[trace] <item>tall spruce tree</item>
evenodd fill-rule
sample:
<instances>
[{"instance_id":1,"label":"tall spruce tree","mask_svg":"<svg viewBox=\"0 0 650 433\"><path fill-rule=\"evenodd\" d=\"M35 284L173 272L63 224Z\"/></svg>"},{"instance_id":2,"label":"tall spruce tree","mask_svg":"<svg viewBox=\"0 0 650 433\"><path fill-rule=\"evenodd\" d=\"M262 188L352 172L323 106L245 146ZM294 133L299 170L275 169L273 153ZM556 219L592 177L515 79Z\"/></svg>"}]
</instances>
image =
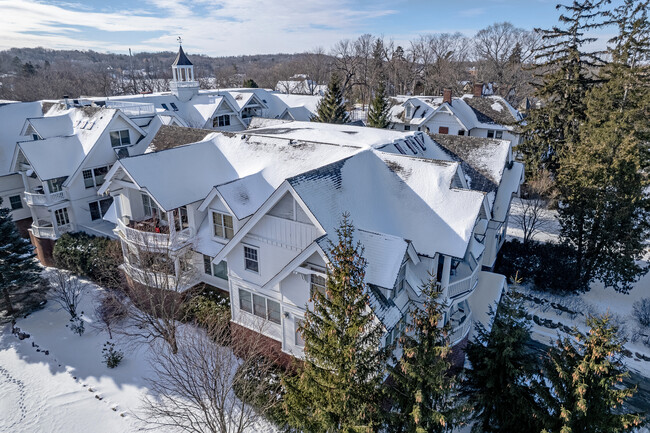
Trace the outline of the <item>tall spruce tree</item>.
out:
<instances>
[{"instance_id":1,"label":"tall spruce tree","mask_svg":"<svg viewBox=\"0 0 650 433\"><path fill-rule=\"evenodd\" d=\"M619 35L612 39L611 62L600 71L599 80L603 83L593 88L585 96L586 118L578 140L569 145L557 173L557 188L561 202L559 209L562 239L576 249L575 279L582 290L587 290L591 281L598 279L620 291L626 291L647 269L636 262L644 255L644 242L650 235L650 199L648 195L648 153L650 146L650 125L647 118L650 107L650 68L643 61L650 53L650 25L647 0L626 0L622 6L609 14L619 25Z\"/></svg>"},{"instance_id":2,"label":"tall spruce tree","mask_svg":"<svg viewBox=\"0 0 650 433\"><path fill-rule=\"evenodd\" d=\"M625 413L623 405L637 390L621 386L622 382L628 375L621 360L624 341L618 335L618 328L611 324L611 317L605 316L601 318L590 317L586 322L590 329L586 337L575 329L571 339L560 338L551 349L542 373L551 387L542 384L539 396L548 415L544 432L553 433L614 433L632 429L641 425L643 421L641 415Z\"/></svg>"},{"instance_id":3,"label":"tall spruce tree","mask_svg":"<svg viewBox=\"0 0 650 433\"><path fill-rule=\"evenodd\" d=\"M602 65L599 52L586 52L584 47L597 39L584 35L588 31L605 23L602 7L611 0L575 0L570 4L556 6L564 11L559 18L561 25L548 30L535 29L541 33L544 44L536 58L539 62L536 67L541 73L541 81L534 95L542 101L542 108L531 109L524 126L524 142L518 147L525 157L528 171L534 176L543 169L555 173L568 144L578 140L581 125L586 118L585 94L597 82L589 69Z\"/></svg>"},{"instance_id":4,"label":"tall spruce tree","mask_svg":"<svg viewBox=\"0 0 650 433\"><path fill-rule=\"evenodd\" d=\"M317 114L311 120L315 122L342 124L349 123L349 117L345 109L343 94L341 87L340 79L337 74L332 74L332 75L328 84L328 88L325 94L318 104L317 109Z\"/></svg>"},{"instance_id":5,"label":"tall spruce tree","mask_svg":"<svg viewBox=\"0 0 650 433\"><path fill-rule=\"evenodd\" d=\"M11 217L11 211L7 208L2 207L2 198L0 198L0 289L6 308L10 315L14 313L14 307L11 301L11 293L24 288L24 287L36 284L40 279L40 274L41 270L34 258L33 247L28 241L20 236L14 223Z\"/></svg>"},{"instance_id":6,"label":"tall spruce tree","mask_svg":"<svg viewBox=\"0 0 650 433\"><path fill-rule=\"evenodd\" d=\"M449 325L439 326L444 316L443 310L444 306L440 303L438 287L433 278L422 288L423 305L411 312L411 324L406 326L406 332L397 340L402 349L401 359L393 361L394 366L389 369L388 386L385 391L391 406L386 415L387 431L417 433L451 431L460 419L462 408L458 405L455 378L450 372L450 347L448 337Z\"/></svg>"},{"instance_id":7,"label":"tall spruce tree","mask_svg":"<svg viewBox=\"0 0 650 433\"><path fill-rule=\"evenodd\" d=\"M390 107L388 99L386 95L384 82L381 81L369 108L368 119L367 126L378 128L387 128L389 124L388 114Z\"/></svg>"},{"instance_id":8,"label":"tall spruce tree","mask_svg":"<svg viewBox=\"0 0 650 433\"><path fill-rule=\"evenodd\" d=\"M382 383L385 360L384 351L380 349L381 330L368 306L369 299L364 280L366 263L361 245L353 241L354 228L346 213L337 231L338 239L336 244L331 242L327 253L330 263L328 267L325 294L315 290L312 294L313 310L308 309L300 331L304 339L304 362L298 367L296 375L284 377L283 383L286 391L285 404L289 422L295 428L309 432L369 432L377 430L379 423L379 388Z\"/></svg>"},{"instance_id":9,"label":"tall spruce tree","mask_svg":"<svg viewBox=\"0 0 650 433\"><path fill-rule=\"evenodd\" d=\"M471 366L466 372L462 387L464 397L468 399L473 408L471 417L474 422L473 432L489 433L493 432L508 433L512 432L537 433L542 429L541 421L536 409L535 395L529 384L537 369L535 356L527 346L530 336L531 326L520 298L516 291L504 294L496 312L490 310L490 315L494 318L491 331L487 330L480 322L476 324L476 339L469 342L465 350Z\"/></svg>"}]
</instances>

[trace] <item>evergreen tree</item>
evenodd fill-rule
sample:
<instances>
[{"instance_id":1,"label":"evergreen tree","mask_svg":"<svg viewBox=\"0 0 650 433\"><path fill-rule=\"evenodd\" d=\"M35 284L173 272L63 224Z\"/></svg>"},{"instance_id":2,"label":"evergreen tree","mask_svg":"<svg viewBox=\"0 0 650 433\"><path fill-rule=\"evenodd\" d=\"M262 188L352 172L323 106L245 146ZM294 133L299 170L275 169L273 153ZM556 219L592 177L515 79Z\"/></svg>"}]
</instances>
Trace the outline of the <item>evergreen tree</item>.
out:
<instances>
[{"instance_id":1,"label":"evergreen tree","mask_svg":"<svg viewBox=\"0 0 650 433\"><path fill-rule=\"evenodd\" d=\"M562 205L559 209L562 239L576 249L575 279L582 290L587 290L591 281L598 279L618 290L627 291L633 282L648 270L636 262L644 255L644 242L650 235L650 199L645 191L650 182L647 176L650 129L647 118L650 107L650 68L641 61L650 55L650 22L648 18L649 0L627 0L624 5L612 12L611 16L620 26L619 35L611 41L614 45L610 50L612 61L600 71L599 78L602 84L591 89L585 97L586 117L579 139L571 143L561 162L557 175L557 188Z\"/></svg>"},{"instance_id":2,"label":"evergreen tree","mask_svg":"<svg viewBox=\"0 0 650 433\"><path fill-rule=\"evenodd\" d=\"M258 88L258 86L256 82L252 79L250 78L243 81L243 88Z\"/></svg>"},{"instance_id":3,"label":"evergreen tree","mask_svg":"<svg viewBox=\"0 0 650 433\"><path fill-rule=\"evenodd\" d=\"M575 0L569 5L558 5L564 12L559 17L562 27L556 26L549 30L535 29L540 32L545 43L536 57L539 62L537 68L543 72L541 84L537 87L535 96L543 102L542 108L530 110L524 128L524 142L518 147L525 157L528 171L533 175L545 169L555 173L568 144L578 140L580 127L586 117L585 94L597 82L590 72L591 68L601 65L601 61L597 52L584 52L584 46L595 41L595 38L584 36L586 32L605 23L601 7L610 0Z\"/></svg>"},{"instance_id":4,"label":"evergreen tree","mask_svg":"<svg viewBox=\"0 0 650 433\"><path fill-rule=\"evenodd\" d=\"M313 310L308 309L300 330L304 339L304 363L297 368L297 374L285 378L283 382L286 391L285 406L290 424L300 430L311 432L353 432L374 431L378 428L379 408L379 388L383 379L384 353L380 348L381 329L368 307L369 300L364 280L366 263L361 245L353 242L354 227L345 213L337 231L338 243L330 242L328 253L330 264L328 268L325 294L315 290L312 294Z\"/></svg>"},{"instance_id":5,"label":"evergreen tree","mask_svg":"<svg viewBox=\"0 0 650 433\"><path fill-rule=\"evenodd\" d=\"M469 342L465 350L471 366L466 372L462 387L464 395L473 407L474 432L531 432L538 433L542 428L539 417L536 413L535 395L529 384L536 369L535 357L526 344L530 338L530 323L526 316L526 312L517 293L511 292L503 296L496 313L492 309L489 314L495 318L490 332L480 322L475 325L477 335L475 340Z\"/></svg>"},{"instance_id":6,"label":"evergreen tree","mask_svg":"<svg viewBox=\"0 0 650 433\"><path fill-rule=\"evenodd\" d=\"M461 410L456 401L456 381L449 371L451 365L449 361L450 349L448 337L449 324L439 328L439 324L444 319L443 306L439 301L438 286L433 278L422 288L423 306L411 312L412 325L406 326L406 331L398 340L403 352L400 360L394 360L394 366L389 369L389 385L386 389L387 397L391 404L391 409L386 413L388 432L411 432L418 433L451 431L460 418Z\"/></svg>"},{"instance_id":7,"label":"evergreen tree","mask_svg":"<svg viewBox=\"0 0 650 433\"><path fill-rule=\"evenodd\" d=\"M389 124L388 114L390 106L385 91L385 83L380 83L373 100L369 108L368 119L367 125L371 127L382 128L387 128Z\"/></svg>"},{"instance_id":8,"label":"evergreen tree","mask_svg":"<svg viewBox=\"0 0 650 433\"><path fill-rule=\"evenodd\" d=\"M11 210L2 207L2 198L0 198L0 287L6 308L10 314L14 314L14 308L11 301L11 293L24 287L35 284L39 281L41 269L38 265L34 258L33 248L29 242L20 236L12 219L10 214Z\"/></svg>"},{"instance_id":9,"label":"evergreen tree","mask_svg":"<svg viewBox=\"0 0 650 433\"><path fill-rule=\"evenodd\" d=\"M586 337L574 329L572 339L560 338L549 352L549 358L544 365L543 372L551 387L541 386L540 398L548 412L545 432L570 433L613 433L632 429L642 424L641 415L625 413L623 405L627 399L634 395L635 390L621 386L622 381L628 374L621 361L624 341L617 336L618 328L610 323L611 317L605 316L601 318L590 317L586 322L590 329Z\"/></svg>"},{"instance_id":10,"label":"evergreen tree","mask_svg":"<svg viewBox=\"0 0 650 433\"><path fill-rule=\"evenodd\" d=\"M319 102L317 108L317 114L311 120L315 122L331 123L340 124L349 123L349 117L345 109L343 94L339 77L335 74L333 74L330 79L326 93Z\"/></svg>"}]
</instances>

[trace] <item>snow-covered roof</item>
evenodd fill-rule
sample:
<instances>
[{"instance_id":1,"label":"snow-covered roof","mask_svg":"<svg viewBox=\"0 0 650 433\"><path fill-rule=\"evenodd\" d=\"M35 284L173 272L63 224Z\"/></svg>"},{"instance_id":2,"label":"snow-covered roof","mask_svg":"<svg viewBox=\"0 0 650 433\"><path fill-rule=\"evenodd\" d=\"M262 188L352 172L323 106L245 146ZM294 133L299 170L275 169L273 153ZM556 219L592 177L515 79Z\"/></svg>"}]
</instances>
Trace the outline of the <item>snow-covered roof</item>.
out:
<instances>
[{"instance_id":1,"label":"snow-covered roof","mask_svg":"<svg viewBox=\"0 0 650 433\"><path fill-rule=\"evenodd\" d=\"M405 255L409 243L402 238L381 233L376 233L361 229L355 232L355 238L361 243L364 248L364 257L368 263L366 270L366 282L384 288L392 289L395 284L397 275Z\"/></svg>"},{"instance_id":2,"label":"snow-covered roof","mask_svg":"<svg viewBox=\"0 0 650 433\"><path fill-rule=\"evenodd\" d=\"M173 63L172 62L172 66L191 66L193 65L191 61L189 60L181 46L179 46L179 50L177 55Z\"/></svg>"},{"instance_id":3,"label":"snow-covered roof","mask_svg":"<svg viewBox=\"0 0 650 433\"><path fill-rule=\"evenodd\" d=\"M483 203L484 195L478 192L452 188L452 183L458 172L458 163L416 158L367 149L353 156L290 179L290 184L329 235L334 234L343 213L348 212L354 225L360 229L411 240L417 252L432 257L437 253L458 257L464 256L473 227Z\"/></svg>"},{"instance_id":4,"label":"snow-covered roof","mask_svg":"<svg viewBox=\"0 0 650 433\"><path fill-rule=\"evenodd\" d=\"M41 138L45 139L55 137L69 136L74 134L73 120L70 112L60 113L62 114L44 116L27 119L28 124L36 131Z\"/></svg>"},{"instance_id":5,"label":"snow-covered roof","mask_svg":"<svg viewBox=\"0 0 650 433\"><path fill-rule=\"evenodd\" d=\"M65 135L57 136L50 136L41 140L25 141L18 144L20 150L40 179L45 180L72 175L95 145L114 117L118 114L118 110L95 107L79 107L66 109L54 105L43 119L54 118L55 122L64 123L70 122L73 127L72 135L67 130L59 129ZM29 124L34 124L34 119L29 119ZM55 131L54 127L50 131Z\"/></svg>"},{"instance_id":6,"label":"snow-covered roof","mask_svg":"<svg viewBox=\"0 0 650 433\"><path fill-rule=\"evenodd\" d=\"M12 172L12 160L16 147L18 141L22 139L21 134L26 119L38 116L42 114L41 102L21 102L0 105L0 176L6 175Z\"/></svg>"},{"instance_id":7,"label":"snow-covered roof","mask_svg":"<svg viewBox=\"0 0 650 433\"><path fill-rule=\"evenodd\" d=\"M503 98L499 96L484 96L477 99L471 95L464 95L460 97L452 97L451 104L443 103L443 97L437 96L398 97L393 98L395 105L390 109L389 114L390 121L394 123L404 123L416 126L424 125L437 113L443 111L451 112L469 130L476 128L510 130L515 129L515 125L522 119L520 113L515 109ZM406 105L412 105L411 118L406 118Z\"/></svg>"}]
</instances>

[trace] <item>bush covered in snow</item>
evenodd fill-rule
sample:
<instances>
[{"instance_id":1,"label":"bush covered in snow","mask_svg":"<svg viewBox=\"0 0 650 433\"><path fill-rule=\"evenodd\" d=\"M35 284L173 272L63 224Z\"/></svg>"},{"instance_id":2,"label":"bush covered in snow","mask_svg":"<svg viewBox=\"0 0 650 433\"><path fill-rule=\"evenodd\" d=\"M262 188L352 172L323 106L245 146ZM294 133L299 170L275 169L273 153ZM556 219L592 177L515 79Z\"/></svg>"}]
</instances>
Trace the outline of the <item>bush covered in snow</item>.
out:
<instances>
[{"instance_id":1,"label":"bush covered in snow","mask_svg":"<svg viewBox=\"0 0 650 433\"><path fill-rule=\"evenodd\" d=\"M124 260L119 242L108 238L91 236L82 232L77 233L66 233L57 240L53 252L53 256L57 266L70 271L75 274L88 278L105 287L112 288L117 288L121 286L121 275L118 267Z\"/></svg>"},{"instance_id":2,"label":"bush covered in snow","mask_svg":"<svg viewBox=\"0 0 650 433\"><path fill-rule=\"evenodd\" d=\"M85 324L83 318L80 316L84 313L82 311L81 315L72 317L70 319L70 324L65 326L70 328L72 332L80 336L84 335L85 329Z\"/></svg>"},{"instance_id":3,"label":"bush covered in snow","mask_svg":"<svg viewBox=\"0 0 650 433\"><path fill-rule=\"evenodd\" d=\"M220 291L208 286L203 285L187 293L183 301L183 319L188 322L205 323L211 318L222 313L230 313L230 304L228 296Z\"/></svg>"},{"instance_id":4,"label":"bush covered in snow","mask_svg":"<svg viewBox=\"0 0 650 433\"><path fill-rule=\"evenodd\" d=\"M574 254L570 247L563 245L551 243L544 243L531 241L526 245L518 240L514 240L505 242L500 251L495 267L495 272L503 274L508 278L518 275L526 283L534 283L537 289L555 292L570 292L575 291L576 286L572 284L568 276L574 275Z\"/></svg>"},{"instance_id":5,"label":"bush covered in snow","mask_svg":"<svg viewBox=\"0 0 650 433\"><path fill-rule=\"evenodd\" d=\"M650 298L644 298L636 301L633 305L633 314L641 326L645 327L650 327Z\"/></svg>"}]
</instances>

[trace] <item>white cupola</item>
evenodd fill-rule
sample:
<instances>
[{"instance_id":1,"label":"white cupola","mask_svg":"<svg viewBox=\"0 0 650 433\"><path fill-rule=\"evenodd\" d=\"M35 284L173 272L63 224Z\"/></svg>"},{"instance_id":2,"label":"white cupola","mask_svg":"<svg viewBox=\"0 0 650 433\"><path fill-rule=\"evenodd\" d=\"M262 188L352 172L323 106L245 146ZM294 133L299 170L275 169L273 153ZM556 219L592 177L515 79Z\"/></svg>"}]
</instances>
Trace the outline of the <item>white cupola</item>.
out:
<instances>
[{"instance_id":1,"label":"white cupola","mask_svg":"<svg viewBox=\"0 0 650 433\"><path fill-rule=\"evenodd\" d=\"M180 44L178 53L172 65L172 80L170 84L170 89L174 95L178 97L179 100L184 101L190 100L194 95L198 94L199 86L198 81L195 81L193 65L186 55L181 45Z\"/></svg>"}]
</instances>

